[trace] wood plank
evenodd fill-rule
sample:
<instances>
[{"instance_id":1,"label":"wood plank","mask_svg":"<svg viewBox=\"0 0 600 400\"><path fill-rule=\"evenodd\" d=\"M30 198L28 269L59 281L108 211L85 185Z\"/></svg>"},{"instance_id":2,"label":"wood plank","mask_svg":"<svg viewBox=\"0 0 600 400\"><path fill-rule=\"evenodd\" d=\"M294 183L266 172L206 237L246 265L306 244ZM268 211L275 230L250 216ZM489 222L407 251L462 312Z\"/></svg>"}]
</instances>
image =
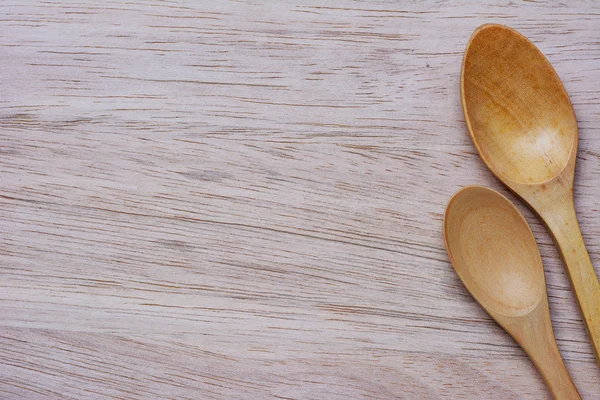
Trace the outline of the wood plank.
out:
<instances>
[{"instance_id":1,"label":"wood plank","mask_svg":"<svg viewBox=\"0 0 600 400\"><path fill-rule=\"evenodd\" d=\"M580 0L566 4L449 2L251 2L133 1L13 2L0 3L0 46L3 64L0 82L0 398L303 398L539 399L549 396L541 379L521 350L466 293L447 259L441 236L441 218L448 197L465 184L483 184L514 199L484 167L468 137L459 101L458 81L463 49L472 31L483 22L503 23L519 30L540 47L562 78L578 114L580 140L575 192L580 223L593 263L600 266L600 224L596 222L600 147L600 99L596 82L600 82L600 5ZM544 227L518 202L535 234L545 265L553 324L562 355L584 399L600 394L600 375L560 259Z\"/></svg>"}]
</instances>

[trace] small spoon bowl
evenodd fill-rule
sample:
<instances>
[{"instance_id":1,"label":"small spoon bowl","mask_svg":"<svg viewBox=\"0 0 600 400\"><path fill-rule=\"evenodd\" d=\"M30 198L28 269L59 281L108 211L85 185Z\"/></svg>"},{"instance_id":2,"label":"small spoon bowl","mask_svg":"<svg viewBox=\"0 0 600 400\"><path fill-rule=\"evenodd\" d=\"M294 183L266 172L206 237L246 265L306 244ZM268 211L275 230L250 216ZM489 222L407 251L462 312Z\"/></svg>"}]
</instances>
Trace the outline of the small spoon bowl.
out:
<instances>
[{"instance_id":1,"label":"small spoon bowl","mask_svg":"<svg viewBox=\"0 0 600 400\"><path fill-rule=\"evenodd\" d=\"M458 191L450 200L446 209L443 225L444 240L452 265L466 288L480 305L510 334L531 359L556 399L581 399L563 363L552 328L542 262L535 239L524 217L508 199L493 190L477 186L471 186Z\"/></svg>"},{"instance_id":2,"label":"small spoon bowl","mask_svg":"<svg viewBox=\"0 0 600 400\"><path fill-rule=\"evenodd\" d=\"M458 192L448 203L444 224L444 236L449 255L457 273L472 296L486 309L505 316L516 316L525 315L537 306L546 292L543 268L537 245L533 235L526 222L512 204L492 190L481 187L473 187Z\"/></svg>"}]
</instances>

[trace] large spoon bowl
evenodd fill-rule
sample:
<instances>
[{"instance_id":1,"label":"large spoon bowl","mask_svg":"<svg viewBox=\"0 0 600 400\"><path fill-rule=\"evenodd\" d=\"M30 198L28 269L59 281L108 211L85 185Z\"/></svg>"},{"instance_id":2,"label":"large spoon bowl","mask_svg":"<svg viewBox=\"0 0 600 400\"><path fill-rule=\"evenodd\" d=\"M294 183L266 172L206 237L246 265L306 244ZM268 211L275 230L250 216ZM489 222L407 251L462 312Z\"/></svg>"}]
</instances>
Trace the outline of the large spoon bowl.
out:
<instances>
[{"instance_id":1,"label":"large spoon bowl","mask_svg":"<svg viewBox=\"0 0 600 400\"><path fill-rule=\"evenodd\" d=\"M516 31L501 25L483 25L474 32L466 48L461 75L461 98L466 121L472 139L481 157L492 173L534 210L550 230L560 252L598 360L600 355L600 286L583 241L575 213L573 199L573 185L578 139L577 123L571 102L558 76L546 58L530 41Z\"/></svg>"},{"instance_id":2,"label":"large spoon bowl","mask_svg":"<svg viewBox=\"0 0 600 400\"><path fill-rule=\"evenodd\" d=\"M562 361L551 325L543 266L534 236L524 218L509 200L493 190L482 187L473 186L462 189L451 198L446 209L443 225L444 240L452 265L466 288L476 300L515 340L529 356L539 371L556 399L581 399Z\"/></svg>"},{"instance_id":3,"label":"large spoon bowl","mask_svg":"<svg viewBox=\"0 0 600 400\"><path fill-rule=\"evenodd\" d=\"M527 39L515 31L500 25L484 25L476 30L468 44L461 74L462 89L461 93L467 123L474 142L484 162L502 180L509 180L519 183L539 183L552 179L560 173L577 149L577 124L575 115L568 96L557 74L542 53Z\"/></svg>"}]
</instances>

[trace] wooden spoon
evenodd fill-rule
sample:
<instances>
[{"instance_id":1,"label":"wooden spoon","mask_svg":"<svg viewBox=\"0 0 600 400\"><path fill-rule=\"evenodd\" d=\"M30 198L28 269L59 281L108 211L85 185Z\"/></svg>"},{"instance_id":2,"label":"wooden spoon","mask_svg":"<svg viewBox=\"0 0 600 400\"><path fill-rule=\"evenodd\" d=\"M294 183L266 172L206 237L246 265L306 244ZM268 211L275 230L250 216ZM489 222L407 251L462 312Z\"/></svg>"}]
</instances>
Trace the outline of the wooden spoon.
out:
<instances>
[{"instance_id":1,"label":"wooden spoon","mask_svg":"<svg viewBox=\"0 0 600 400\"><path fill-rule=\"evenodd\" d=\"M483 25L474 32L467 46L461 72L461 99L468 129L479 154L491 172L535 211L551 232L565 265L588 331L598 361L600 362L600 285L585 247L576 217L573 200L573 183L578 139L577 122L568 96L557 74L541 52L527 39L516 31L501 25Z\"/></svg>"},{"instance_id":2,"label":"wooden spoon","mask_svg":"<svg viewBox=\"0 0 600 400\"><path fill-rule=\"evenodd\" d=\"M466 288L475 299L492 317L496 322L506 330L530 357L556 399L581 399L565 367L557 346L551 323L542 262L535 239L525 219L512 203L502 195L486 187L472 186L459 191L450 199L445 212L443 227L445 245L453 266Z\"/></svg>"}]
</instances>

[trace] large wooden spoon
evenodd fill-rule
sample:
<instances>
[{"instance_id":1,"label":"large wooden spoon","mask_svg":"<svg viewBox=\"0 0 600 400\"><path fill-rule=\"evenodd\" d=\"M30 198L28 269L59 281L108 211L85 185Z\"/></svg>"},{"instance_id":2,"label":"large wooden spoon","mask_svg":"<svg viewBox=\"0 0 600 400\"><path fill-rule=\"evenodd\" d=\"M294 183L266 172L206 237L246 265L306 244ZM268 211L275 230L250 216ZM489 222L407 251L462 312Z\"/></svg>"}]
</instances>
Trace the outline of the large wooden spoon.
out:
<instances>
[{"instance_id":1,"label":"large wooden spoon","mask_svg":"<svg viewBox=\"0 0 600 400\"><path fill-rule=\"evenodd\" d=\"M542 262L535 239L527 223L521 214L509 200L493 190L477 186L471 186L458 191L450 200L446 209L443 225L444 240L452 265L467 289L475 299L515 340L529 356L539 371L555 399L581 399L565 367L557 346L551 323Z\"/></svg>"},{"instance_id":2,"label":"large wooden spoon","mask_svg":"<svg viewBox=\"0 0 600 400\"><path fill-rule=\"evenodd\" d=\"M577 122L568 96L557 74L542 53L527 39L516 31L501 25L483 25L474 32L467 46L461 71L461 99L468 129L479 154L492 173L534 210L547 226L557 245L565 265L588 331L598 361L600 361L600 285L585 247L576 217L573 200L573 183L578 139Z\"/></svg>"}]
</instances>

